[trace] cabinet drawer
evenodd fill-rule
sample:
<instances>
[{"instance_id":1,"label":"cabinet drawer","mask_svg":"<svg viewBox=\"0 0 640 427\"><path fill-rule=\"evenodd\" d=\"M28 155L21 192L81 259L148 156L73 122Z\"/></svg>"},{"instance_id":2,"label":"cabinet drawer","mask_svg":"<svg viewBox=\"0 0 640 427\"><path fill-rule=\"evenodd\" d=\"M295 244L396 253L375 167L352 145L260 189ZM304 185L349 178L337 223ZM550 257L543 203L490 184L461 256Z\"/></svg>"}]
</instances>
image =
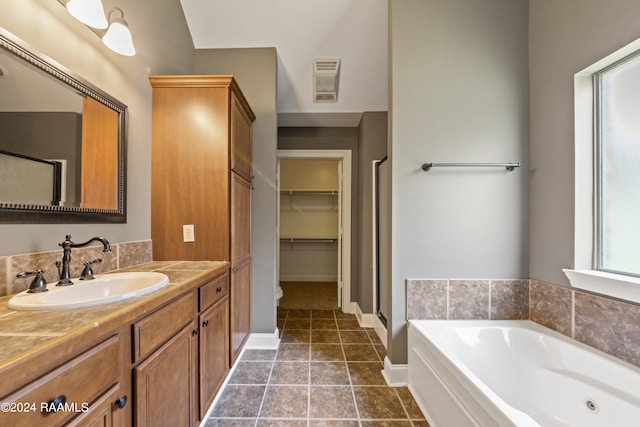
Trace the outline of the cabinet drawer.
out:
<instances>
[{"instance_id":1,"label":"cabinet drawer","mask_svg":"<svg viewBox=\"0 0 640 427\"><path fill-rule=\"evenodd\" d=\"M224 273L224 274L216 278L201 286L199 289L200 302L199 311L203 311L228 294L229 286L229 273Z\"/></svg>"},{"instance_id":2,"label":"cabinet drawer","mask_svg":"<svg viewBox=\"0 0 640 427\"><path fill-rule=\"evenodd\" d=\"M147 356L154 350L164 343L188 323L192 321L197 304L195 291L190 293L182 297L136 323L133 328L133 344L134 362L135 362Z\"/></svg>"},{"instance_id":3,"label":"cabinet drawer","mask_svg":"<svg viewBox=\"0 0 640 427\"><path fill-rule=\"evenodd\" d=\"M15 404L15 408L19 412L0 412L0 426L57 426L61 425L73 417L92 409L89 405L102 393L112 385L118 382L120 371L121 349L120 337L116 335L60 366L39 379L10 395L1 399L3 403L9 402ZM55 413L52 409L61 409Z\"/></svg>"}]
</instances>

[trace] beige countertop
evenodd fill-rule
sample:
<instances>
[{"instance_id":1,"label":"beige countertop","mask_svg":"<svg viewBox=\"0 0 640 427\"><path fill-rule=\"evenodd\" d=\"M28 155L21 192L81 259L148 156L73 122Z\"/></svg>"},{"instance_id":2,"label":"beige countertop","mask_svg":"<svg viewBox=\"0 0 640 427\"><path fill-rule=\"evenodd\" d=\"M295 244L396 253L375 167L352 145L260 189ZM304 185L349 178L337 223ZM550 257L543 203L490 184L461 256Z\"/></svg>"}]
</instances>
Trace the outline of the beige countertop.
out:
<instances>
[{"instance_id":1,"label":"beige countertop","mask_svg":"<svg viewBox=\"0 0 640 427\"><path fill-rule=\"evenodd\" d=\"M89 331L98 334L117 328L146 314L224 272L229 266L228 262L208 261L156 261L117 271L156 271L166 274L169 278L169 283L166 287L151 294L122 301L74 310L40 311L15 311L7 307L7 302L12 296L0 297L0 378L8 371L13 371L38 359L47 358L47 351L59 352L71 351L66 348L76 346Z\"/></svg>"}]
</instances>

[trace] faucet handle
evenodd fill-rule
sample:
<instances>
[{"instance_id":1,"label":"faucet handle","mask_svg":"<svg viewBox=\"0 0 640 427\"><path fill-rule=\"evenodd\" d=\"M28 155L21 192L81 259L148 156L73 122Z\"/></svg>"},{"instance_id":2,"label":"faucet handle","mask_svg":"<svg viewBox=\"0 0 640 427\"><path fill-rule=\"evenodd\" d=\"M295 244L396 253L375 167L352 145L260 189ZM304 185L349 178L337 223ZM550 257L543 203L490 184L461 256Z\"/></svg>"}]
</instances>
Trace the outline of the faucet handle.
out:
<instances>
[{"instance_id":1,"label":"faucet handle","mask_svg":"<svg viewBox=\"0 0 640 427\"><path fill-rule=\"evenodd\" d=\"M91 280L95 278L92 266L93 264L97 264L102 262L102 258L97 258L97 259L90 261L84 263L84 268L81 274L80 280Z\"/></svg>"},{"instance_id":2,"label":"faucet handle","mask_svg":"<svg viewBox=\"0 0 640 427\"><path fill-rule=\"evenodd\" d=\"M48 291L46 281L43 276L44 270L40 269L35 271L29 272L25 272L19 273L16 277L20 278L24 278L28 277L35 276L30 285L27 293L39 293Z\"/></svg>"}]
</instances>

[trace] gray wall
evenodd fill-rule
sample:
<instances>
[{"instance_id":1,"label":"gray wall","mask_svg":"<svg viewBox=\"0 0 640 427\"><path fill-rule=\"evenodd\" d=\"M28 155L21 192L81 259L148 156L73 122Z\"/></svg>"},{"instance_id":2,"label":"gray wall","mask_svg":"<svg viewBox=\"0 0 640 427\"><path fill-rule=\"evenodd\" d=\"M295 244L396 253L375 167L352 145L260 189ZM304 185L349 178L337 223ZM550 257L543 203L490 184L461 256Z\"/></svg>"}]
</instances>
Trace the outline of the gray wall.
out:
<instances>
[{"instance_id":1,"label":"gray wall","mask_svg":"<svg viewBox=\"0 0 640 427\"><path fill-rule=\"evenodd\" d=\"M112 243L150 239L151 133L151 88L148 81L148 74L189 74L193 72L194 49L179 2L172 0L142 0L120 4L132 31L137 53L135 57L125 57L110 51L93 32L73 18L57 1L43 0L22 0L18 2L0 1L0 26L119 100L128 106L128 181L127 185L128 217L126 224L42 224L26 225L0 224L0 256L59 249L57 245L69 233L79 241L97 234L105 235ZM117 4L114 0L103 0L106 11Z\"/></svg>"},{"instance_id":2,"label":"gray wall","mask_svg":"<svg viewBox=\"0 0 640 427\"><path fill-rule=\"evenodd\" d=\"M392 224L392 314L388 329L389 357L392 363L406 363L405 280L411 278L526 278L528 274L528 114L528 1L522 0L390 0L391 82L391 100ZM470 170L458 169L437 169L424 173L419 166L426 162L521 162L524 166L509 174L503 169Z\"/></svg>"},{"instance_id":3,"label":"gray wall","mask_svg":"<svg viewBox=\"0 0 640 427\"><path fill-rule=\"evenodd\" d=\"M531 211L530 278L567 286L568 282L560 269L573 267L574 259L574 117L573 78L574 74L634 40L640 37L640 26L637 21L640 14L640 2L633 0L564 0L560 2L532 0L530 6L530 40L531 140Z\"/></svg>"},{"instance_id":4,"label":"gray wall","mask_svg":"<svg viewBox=\"0 0 640 427\"><path fill-rule=\"evenodd\" d=\"M358 128L358 141L359 145L358 168L359 179L358 192L358 207L360 214L356 225L358 229L358 238L356 247L357 253L357 279L352 291L352 301L357 301L363 313L373 313L374 308L373 299L373 283L375 272L373 261L373 250L374 244L372 231L373 227L373 184L372 180L373 168L372 162L384 158L387 153L387 124L388 116L387 112L365 112Z\"/></svg>"},{"instance_id":5,"label":"gray wall","mask_svg":"<svg viewBox=\"0 0 640 427\"><path fill-rule=\"evenodd\" d=\"M276 170L277 124L276 99L277 61L275 48L259 48L255 49L196 49L195 62L195 73L200 74L233 74L256 116L253 126L253 139L252 154L253 158L252 229L252 299L251 332L256 333L274 333L276 326L276 252L277 248L276 235L276 188L275 184Z\"/></svg>"}]
</instances>

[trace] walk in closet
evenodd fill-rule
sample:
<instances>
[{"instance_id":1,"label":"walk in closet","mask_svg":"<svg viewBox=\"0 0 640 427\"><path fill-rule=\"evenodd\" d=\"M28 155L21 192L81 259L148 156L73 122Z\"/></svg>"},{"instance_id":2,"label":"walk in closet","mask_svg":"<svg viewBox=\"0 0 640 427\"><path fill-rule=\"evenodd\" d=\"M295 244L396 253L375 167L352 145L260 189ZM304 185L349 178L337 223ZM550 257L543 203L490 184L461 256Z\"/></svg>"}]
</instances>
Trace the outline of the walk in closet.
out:
<instances>
[{"instance_id":1,"label":"walk in closet","mask_svg":"<svg viewBox=\"0 0 640 427\"><path fill-rule=\"evenodd\" d=\"M280 232L279 272L280 282L296 283L296 286L309 287L319 283L332 283L337 285L340 247L339 236L340 218L339 214L341 206L340 192L339 161L333 160L287 159L279 162L280 184L280 214L279 218Z\"/></svg>"}]
</instances>

